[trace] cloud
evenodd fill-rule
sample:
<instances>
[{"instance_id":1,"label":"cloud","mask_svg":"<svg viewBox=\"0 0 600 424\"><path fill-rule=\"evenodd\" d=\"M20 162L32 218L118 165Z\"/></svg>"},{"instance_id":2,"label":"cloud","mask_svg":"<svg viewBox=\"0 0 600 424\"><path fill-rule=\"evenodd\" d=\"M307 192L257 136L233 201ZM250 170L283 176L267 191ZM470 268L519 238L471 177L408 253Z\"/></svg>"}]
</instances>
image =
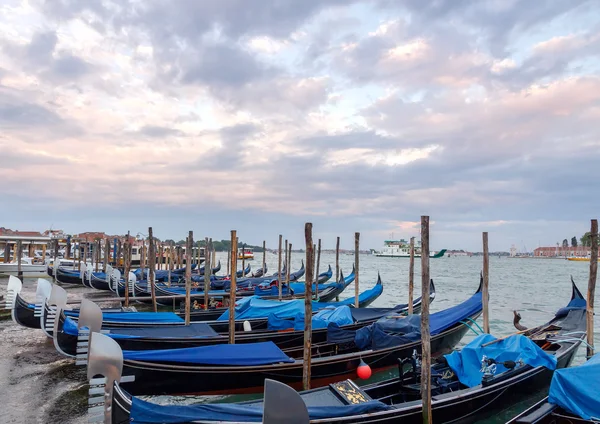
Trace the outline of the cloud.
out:
<instances>
[{"instance_id":1,"label":"cloud","mask_svg":"<svg viewBox=\"0 0 600 424\"><path fill-rule=\"evenodd\" d=\"M311 219L328 234L349 229L363 232L364 243L378 247L388 231L413 233L420 214L431 215L445 247L456 247L458 231L468 237L486 228L503 230L494 240L499 250L520 237L539 238L543 224L550 225L545 236L553 244L575 220L586 220L600 204L590 193L599 176L600 96L598 27L591 18L598 7L596 2L457 1L413 2L234 0L215 2L180 1L175 7L164 1L133 2L60 0L52 3L33 1L2 9L0 51L0 155L7 159L0 168L2 198L16 199L17 213L34 204L53 211L61 208L63 222L102 222L122 228L144 225L152 217L173 231L200 224L223 230L239 224L239 230L261 240L265 233L293 232L299 222ZM85 219L63 206L91 195L103 212L88 211ZM131 202L139 206L138 213L119 213Z\"/></svg>"}]
</instances>

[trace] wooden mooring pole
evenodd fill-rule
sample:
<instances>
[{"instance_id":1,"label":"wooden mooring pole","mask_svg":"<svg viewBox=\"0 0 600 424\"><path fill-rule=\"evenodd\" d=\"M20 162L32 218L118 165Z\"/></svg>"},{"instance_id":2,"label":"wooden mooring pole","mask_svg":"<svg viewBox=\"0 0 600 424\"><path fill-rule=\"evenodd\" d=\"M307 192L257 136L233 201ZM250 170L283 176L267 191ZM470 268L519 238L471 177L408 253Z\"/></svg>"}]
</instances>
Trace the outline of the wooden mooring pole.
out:
<instances>
[{"instance_id":1,"label":"wooden mooring pole","mask_svg":"<svg viewBox=\"0 0 600 424\"><path fill-rule=\"evenodd\" d=\"M305 314L304 337L303 368L303 390L310 390L312 349L312 281L314 273L313 267L314 255L314 250L312 236L312 223L305 223L305 230L306 255L305 290Z\"/></svg>"},{"instance_id":2,"label":"wooden mooring pole","mask_svg":"<svg viewBox=\"0 0 600 424\"><path fill-rule=\"evenodd\" d=\"M356 231L355 236L355 307L358 308L359 306L359 243L360 233Z\"/></svg>"},{"instance_id":3,"label":"wooden mooring pole","mask_svg":"<svg viewBox=\"0 0 600 424\"><path fill-rule=\"evenodd\" d=\"M488 236L488 232L483 232L483 277L482 298L483 308L482 312L483 318L483 329L485 333L490 333L489 320L489 259Z\"/></svg>"},{"instance_id":4,"label":"wooden mooring pole","mask_svg":"<svg viewBox=\"0 0 600 424\"><path fill-rule=\"evenodd\" d=\"M185 311L185 326L190 324L191 294L191 274L192 258L193 236L193 231L189 231L187 239L186 248L186 270L185 274L186 282L186 288Z\"/></svg>"},{"instance_id":5,"label":"wooden mooring pole","mask_svg":"<svg viewBox=\"0 0 600 424\"><path fill-rule=\"evenodd\" d=\"M430 338L429 308L430 294L429 245L429 216L421 216L421 272L422 276L421 280L422 289L421 324L422 361L421 374L421 387L423 424L432 424L431 393L431 361Z\"/></svg>"},{"instance_id":6,"label":"wooden mooring pole","mask_svg":"<svg viewBox=\"0 0 600 424\"><path fill-rule=\"evenodd\" d=\"M16 254L17 258L17 275L20 280L23 281L22 260L22 242L23 241L19 240L17 242L17 246L15 254Z\"/></svg>"},{"instance_id":7,"label":"wooden mooring pole","mask_svg":"<svg viewBox=\"0 0 600 424\"><path fill-rule=\"evenodd\" d=\"M598 259L598 223L597 219L591 219L591 245L590 268L588 285L587 300L587 358L589 359L594 353L594 305L595 289L597 277Z\"/></svg>"},{"instance_id":8,"label":"wooden mooring pole","mask_svg":"<svg viewBox=\"0 0 600 424\"><path fill-rule=\"evenodd\" d=\"M336 270L335 279L338 284L340 281L340 277L339 258L340 238L338 235L336 242L335 264L335 268ZM339 302L339 296L340 295L336 296L336 302Z\"/></svg>"},{"instance_id":9,"label":"wooden mooring pole","mask_svg":"<svg viewBox=\"0 0 600 424\"><path fill-rule=\"evenodd\" d=\"M286 264L285 281L286 285L288 288L288 294L290 291L290 277L291 259L291 255L292 243L289 243L288 248L288 250L286 256L287 260Z\"/></svg>"},{"instance_id":10,"label":"wooden mooring pole","mask_svg":"<svg viewBox=\"0 0 600 424\"><path fill-rule=\"evenodd\" d=\"M103 272L107 273L107 269L110 259L110 241L107 237L105 240L104 252L103 267Z\"/></svg>"},{"instance_id":11,"label":"wooden mooring pole","mask_svg":"<svg viewBox=\"0 0 600 424\"><path fill-rule=\"evenodd\" d=\"M278 254L278 300L281 301L282 299L282 284L281 273L282 251L282 236L280 233L279 237Z\"/></svg>"},{"instance_id":12,"label":"wooden mooring pole","mask_svg":"<svg viewBox=\"0 0 600 424\"><path fill-rule=\"evenodd\" d=\"M266 242L264 239L263 244L263 248L262 267L262 276L265 276L266 274Z\"/></svg>"},{"instance_id":13,"label":"wooden mooring pole","mask_svg":"<svg viewBox=\"0 0 600 424\"><path fill-rule=\"evenodd\" d=\"M155 259L156 261L155 247L153 235L153 231L152 227L149 227L148 230L149 246L148 255L148 284L150 285L152 302L154 312L157 312L157 306L155 288Z\"/></svg>"},{"instance_id":14,"label":"wooden mooring pole","mask_svg":"<svg viewBox=\"0 0 600 424\"><path fill-rule=\"evenodd\" d=\"M210 259L209 261L210 254L209 241L208 237L205 237L205 250L204 273L204 309L207 310L209 301L210 281L209 269L210 267Z\"/></svg>"},{"instance_id":15,"label":"wooden mooring pole","mask_svg":"<svg viewBox=\"0 0 600 424\"><path fill-rule=\"evenodd\" d=\"M319 237L317 244L317 249L316 253L317 259L316 263L315 282L316 286L315 287L315 299L318 300L319 290L319 274L320 266L321 246L321 240Z\"/></svg>"},{"instance_id":16,"label":"wooden mooring pole","mask_svg":"<svg viewBox=\"0 0 600 424\"><path fill-rule=\"evenodd\" d=\"M129 275L131 263L131 244L128 236L123 249L124 268L125 290L125 306L128 307L129 305ZM117 284L118 286L118 281Z\"/></svg>"},{"instance_id":17,"label":"wooden mooring pole","mask_svg":"<svg viewBox=\"0 0 600 424\"><path fill-rule=\"evenodd\" d=\"M237 243L236 230L231 230L231 268L233 272L231 274L230 287L229 310L229 343L234 345L235 341L235 308L237 273L236 274L237 266Z\"/></svg>"},{"instance_id":18,"label":"wooden mooring pole","mask_svg":"<svg viewBox=\"0 0 600 424\"><path fill-rule=\"evenodd\" d=\"M411 237L410 242L410 247L409 270L409 283L408 306L408 314L411 315L413 314L413 309L414 287L414 253L415 237Z\"/></svg>"}]
</instances>

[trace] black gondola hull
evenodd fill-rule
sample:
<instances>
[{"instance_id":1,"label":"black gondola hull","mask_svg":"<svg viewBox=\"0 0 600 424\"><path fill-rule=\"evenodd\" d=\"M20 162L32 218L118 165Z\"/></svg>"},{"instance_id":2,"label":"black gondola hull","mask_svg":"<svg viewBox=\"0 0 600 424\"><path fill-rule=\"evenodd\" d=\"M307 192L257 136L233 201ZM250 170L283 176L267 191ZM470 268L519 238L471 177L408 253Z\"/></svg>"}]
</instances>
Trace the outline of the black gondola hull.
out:
<instances>
[{"instance_id":1,"label":"black gondola hull","mask_svg":"<svg viewBox=\"0 0 600 424\"><path fill-rule=\"evenodd\" d=\"M17 293L14 310L13 316L16 322L21 325L28 328L39 329L41 328L41 322L40 317L36 317L34 309L30 308L28 303Z\"/></svg>"},{"instance_id":2,"label":"black gondola hull","mask_svg":"<svg viewBox=\"0 0 600 424\"><path fill-rule=\"evenodd\" d=\"M123 384L124 389L135 395L140 394L156 395L165 394L211 394L234 393L255 393L262 392L265 378L275 379L296 388L301 388L303 364L301 360L291 364L281 364L253 367L203 367L174 365L125 360L123 375L135 375L135 382ZM421 343L420 341L396 347L346 355L334 356L323 360L313 359L311 371L311 387L318 387L347 378L357 378L356 371L361 359L370 366L374 372L397 366L398 358L410 357L414 350L420 351ZM431 343L432 355L437 356L450 352L468 330L467 326L460 324L432 338ZM313 345L313 349L318 351L319 346Z\"/></svg>"}]
</instances>

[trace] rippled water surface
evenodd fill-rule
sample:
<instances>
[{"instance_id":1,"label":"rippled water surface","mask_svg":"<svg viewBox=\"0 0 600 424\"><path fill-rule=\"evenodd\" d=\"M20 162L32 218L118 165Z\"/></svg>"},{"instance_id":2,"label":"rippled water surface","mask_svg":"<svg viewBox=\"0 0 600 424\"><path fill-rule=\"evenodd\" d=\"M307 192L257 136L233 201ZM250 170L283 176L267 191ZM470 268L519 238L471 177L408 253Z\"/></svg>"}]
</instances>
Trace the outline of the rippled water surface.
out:
<instances>
[{"instance_id":1,"label":"rippled water surface","mask_svg":"<svg viewBox=\"0 0 600 424\"><path fill-rule=\"evenodd\" d=\"M10 320L0 320L0 423L85 423L87 388L85 384L85 371L57 353L51 340L47 340L40 330L31 330L19 327ZM491 257L490 262L490 323L492 333L498 337L516 332L512 324L513 310L519 310L523 318L521 323L529 328L549 320L555 311L567 303L571 295L570 278L571 274L584 294L587 289L589 263L558 260L514 259ZM431 305L432 313L454 305L466 299L477 289L482 262L480 257L454 257L430 260L431 274L437 289L436 299ZM361 255L359 278L361 291L374 286L379 271L384 285L384 293L371 305L377 307L390 306L408 302L408 259L380 258L369 255ZM502 423L544 394L534 392L531 398L525 399L518 405L485 421ZM32 302L35 297L35 281L25 281L23 296ZM77 287L68 289L69 299L92 295L91 290ZM350 255L341 255L340 265L346 275L351 270L354 257ZM335 258L333 254L323 254L321 258L321 272L330 263L335 270ZM420 294L420 261L416 262L415 297ZM277 256L267 252L267 262L270 271L276 270ZM303 253L292 253L292 267L295 271L299 266ZM189 399L161 397L155 400L162 402L189 402ZM585 349L580 347L575 365L584 361ZM259 268L263 254L258 254L251 267ZM599 317L595 318L595 339L599 340ZM0 279L0 295L5 293L6 279ZM354 291L350 286L341 298L353 296ZM474 335L468 334L462 342L468 342ZM384 379L386 375L375 375L373 379ZM231 399L221 398L211 400L226 401ZM226 254L219 257L225 262ZM207 398L196 398L203 401Z\"/></svg>"}]
</instances>

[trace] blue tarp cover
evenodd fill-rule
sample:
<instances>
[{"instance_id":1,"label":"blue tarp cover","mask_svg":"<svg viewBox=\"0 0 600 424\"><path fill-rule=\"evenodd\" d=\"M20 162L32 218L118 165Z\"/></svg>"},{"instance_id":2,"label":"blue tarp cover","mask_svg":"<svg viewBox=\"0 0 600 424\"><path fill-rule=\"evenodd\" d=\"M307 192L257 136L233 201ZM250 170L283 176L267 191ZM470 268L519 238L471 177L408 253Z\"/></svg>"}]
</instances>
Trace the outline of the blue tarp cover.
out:
<instances>
[{"instance_id":1,"label":"blue tarp cover","mask_svg":"<svg viewBox=\"0 0 600 424\"><path fill-rule=\"evenodd\" d=\"M483 355L498 361L505 361L509 360L516 361L520 360L533 367L543 366L551 370L555 370L557 362L556 357L545 352L529 338L522 335L514 335L486 347L481 346L497 338L489 334L481 334L462 349L445 356L450 367L454 371L461 383L469 387L473 387L481 384L483 374L480 370ZM496 373L500 374L507 369L498 363Z\"/></svg>"},{"instance_id":2,"label":"blue tarp cover","mask_svg":"<svg viewBox=\"0 0 600 424\"><path fill-rule=\"evenodd\" d=\"M337 325L342 326L353 324L353 320L350 307L345 305L335 308L328 308L320 310L318 313L313 315L312 322L312 330L326 328L330 322L335 322ZM304 313L298 315L292 320L279 318L274 315L269 315L268 320L268 330L278 330L293 329L299 331L304 329Z\"/></svg>"},{"instance_id":3,"label":"blue tarp cover","mask_svg":"<svg viewBox=\"0 0 600 424\"><path fill-rule=\"evenodd\" d=\"M206 365L220 365L243 366L261 365L272 364L283 362L288 363L295 362L289 357L272 342L261 342L259 343L235 344L234 345L224 344L189 348L137 351L123 351L124 359L129 360L180 363L188 363Z\"/></svg>"},{"instance_id":4,"label":"blue tarp cover","mask_svg":"<svg viewBox=\"0 0 600 424\"><path fill-rule=\"evenodd\" d=\"M130 417L132 422L140 424L172 424L184 422L204 421L245 422L261 422L263 417L263 410L262 403L252 405L234 404L220 404L176 405L158 405L133 397ZM392 407L378 401L372 401L349 405L321 406L308 406L309 415L311 420L350 416L388 410Z\"/></svg>"},{"instance_id":5,"label":"blue tarp cover","mask_svg":"<svg viewBox=\"0 0 600 424\"><path fill-rule=\"evenodd\" d=\"M185 321L181 317L174 313L168 312L112 312L108 313L103 313L103 322L123 322L146 323L182 322Z\"/></svg>"},{"instance_id":6,"label":"blue tarp cover","mask_svg":"<svg viewBox=\"0 0 600 424\"><path fill-rule=\"evenodd\" d=\"M151 338L194 338L219 337L218 333L208 325L204 323L193 323L188 326L149 327L133 328L111 329L107 335L115 339ZM63 332L70 335L77 336L78 332L77 323L67 316L63 328Z\"/></svg>"},{"instance_id":7,"label":"blue tarp cover","mask_svg":"<svg viewBox=\"0 0 600 424\"><path fill-rule=\"evenodd\" d=\"M360 349L380 349L405 344L420 339L420 323L417 327L416 322L420 320L420 315L414 315L409 317L399 318L390 318L385 316L376 322L357 331L340 329L334 324L329 324L327 338L328 342L337 343L345 343L353 340ZM471 298L458 305L435 313L430 316L430 335L436 335L455 325L459 322L480 312L482 308L482 293L475 293ZM415 331L410 331L411 327ZM389 333L397 333L392 335Z\"/></svg>"},{"instance_id":8,"label":"blue tarp cover","mask_svg":"<svg viewBox=\"0 0 600 424\"><path fill-rule=\"evenodd\" d=\"M552 404L557 405L570 412L586 420L600 420L600 354L596 354L582 365L558 370L554 373L550 388L548 401Z\"/></svg>"}]
</instances>

